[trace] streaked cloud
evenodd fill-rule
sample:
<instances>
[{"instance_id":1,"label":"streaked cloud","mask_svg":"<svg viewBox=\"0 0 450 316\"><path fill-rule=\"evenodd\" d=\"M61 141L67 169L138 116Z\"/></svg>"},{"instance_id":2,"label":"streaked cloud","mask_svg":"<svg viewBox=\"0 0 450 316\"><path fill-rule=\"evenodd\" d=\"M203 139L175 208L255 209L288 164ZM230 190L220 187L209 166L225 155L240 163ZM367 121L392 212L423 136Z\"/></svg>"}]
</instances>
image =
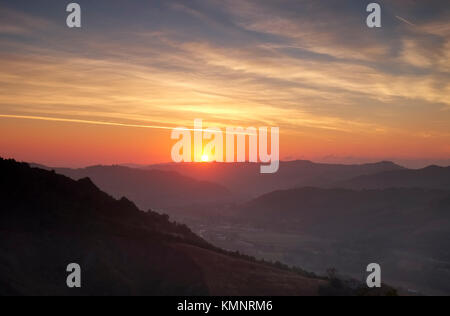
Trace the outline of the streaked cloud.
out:
<instances>
[{"instance_id":1,"label":"streaked cloud","mask_svg":"<svg viewBox=\"0 0 450 316\"><path fill-rule=\"evenodd\" d=\"M411 26L416 26L415 24L400 16L396 15L395 17L399 20Z\"/></svg>"}]
</instances>

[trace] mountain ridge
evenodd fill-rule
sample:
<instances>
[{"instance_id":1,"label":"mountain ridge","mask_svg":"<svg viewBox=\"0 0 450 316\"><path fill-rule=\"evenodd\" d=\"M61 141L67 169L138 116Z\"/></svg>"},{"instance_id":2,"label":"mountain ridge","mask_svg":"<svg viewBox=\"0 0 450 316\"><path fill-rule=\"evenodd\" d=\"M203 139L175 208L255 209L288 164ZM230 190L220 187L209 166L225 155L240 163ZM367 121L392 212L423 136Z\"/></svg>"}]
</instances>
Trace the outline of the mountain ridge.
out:
<instances>
[{"instance_id":1,"label":"mountain ridge","mask_svg":"<svg viewBox=\"0 0 450 316\"><path fill-rule=\"evenodd\" d=\"M450 251L450 190L438 190L418 188L400 188L356 190L341 188L316 188L306 187L272 192L240 205L229 211L229 221L246 227L242 234L244 240L253 243L254 252L269 250L270 239L264 239L264 234L277 236L277 240L286 240L283 244L283 250L276 250L287 259L288 264L298 265L315 272L327 269L327 262L333 262L335 268L349 275L357 276L366 262L378 262L384 269L384 279L387 283L434 295L442 295L450 292ZM249 238L247 231L256 230L254 239Z\"/></svg>"},{"instance_id":2,"label":"mountain ridge","mask_svg":"<svg viewBox=\"0 0 450 316\"><path fill-rule=\"evenodd\" d=\"M168 170L175 171L183 175L199 180L214 179L215 182L229 189L236 195L244 199L253 198L257 196L277 190L305 186L310 186L325 187L332 183L349 179L362 175L378 173L382 171L395 170L405 169L404 168L391 162L383 162L371 164L351 165L327 164L320 164L309 161L301 160L295 161L281 162L279 171L274 174L260 174L259 169L259 164L253 163L222 163L200 164L191 163L189 164L174 164L149 166L145 169L156 170Z\"/></svg>"},{"instance_id":3,"label":"mountain ridge","mask_svg":"<svg viewBox=\"0 0 450 316\"><path fill-rule=\"evenodd\" d=\"M23 163L0 159L0 198L2 205L0 212L0 295L262 295L319 295L319 287L328 285L326 280L302 275L261 262L257 262L239 254L232 255L211 245L190 231L186 226L169 222L168 217L151 211L146 213L139 210L134 203L126 198L117 200L98 189L90 179L84 178L76 181L50 171L35 168ZM68 289L65 283L65 266L73 262L79 263L82 268L82 289Z\"/></svg>"},{"instance_id":4,"label":"mountain ridge","mask_svg":"<svg viewBox=\"0 0 450 316\"><path fill-rule=\"evenodd\" d=\"M144 209L152 208L157 209L164 209L177 206L201 203L207 203L213 201L227 201L233 197L228 189L218 184L212 182L197 180L180 174L174 171L152 170L147 170L135 169L116 165L110 166L103 166L99 165L80 169L60 168L46 168L76 180L81 178L88 177L100 188L116 198L123 196L127 196L141 208Z\"/></svg>"},{"instance_id":5,"label":"mountain ridge","mask_svg":"<svg viewBox=\"0 0 450 316\"><path fill-rule=\"evenodd\" d=\"M410 169L387 171L370 175L363 175L344 181L338 182L333 186L354 189L383 189L396 187L401 188L410 188L445 189L450 189L450 167L442 167L433 165L425 168L412 170Z\"/></svg>"}]
</instances>

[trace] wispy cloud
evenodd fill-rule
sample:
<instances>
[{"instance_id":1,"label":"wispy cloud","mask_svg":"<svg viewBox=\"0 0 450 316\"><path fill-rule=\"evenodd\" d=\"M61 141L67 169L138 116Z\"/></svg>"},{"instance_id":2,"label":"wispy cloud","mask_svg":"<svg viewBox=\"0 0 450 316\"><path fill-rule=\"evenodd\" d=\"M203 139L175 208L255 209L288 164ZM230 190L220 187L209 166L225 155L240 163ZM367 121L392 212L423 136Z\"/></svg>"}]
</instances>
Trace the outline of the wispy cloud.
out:
<instances>
[{"instance_id":1,"label":"wispy cloud","mask_svg":"<svg viewBox=\"0 0 450 316\"><path fill-rule=\"evenodd\" d=\"M8 8L0 4L0 34L21 35L29 35L34 32L43 30L48 29L55 24L47 19L42 18L16 10Z\"/></svg>"},{"instance_id":2,"label":"wispy cloud","mask_svg":"<svg viewBox=\"0 0 450 316\"><path fill-rule=\"evenodd\" d=\"M414 17L414 23L398 15L377 32L364 27L365 9L355 4L342 6L340 1L330 1L334 9L316 1L289 1L212 0L207 1L158 1L156 7L140 9L152 17L139 19L139 12L123 23L100 23L107 13L89 8L92 23L80 32L70 32L62 27L56 27L51 15L45 18L11 9L2 12L3 34L9 36L0 36L0 112L4 117L54 119L91 124L112 124L116 126L168 128L192 125L193 118L201 118L219 127L229 124L247 126L280 126L284 132L294 134L299 131L311 134L317 133L328 139L341 137L341 142L349 142L349 136L371 135L380 138L384 135L398 135L404 139L416 133L440 140L448 138L450 115L450 58L449 23L439 15L435 19ZM410 1L404 10L420 4ZM395 6L395 12L413 16ZM152 6L157 2L139 3L139 6ZM106 12L118 16L119 12Z\"/></svg>"},{"instance_id":3,"label":"wispy cloud","mask_svg":"<svg viewBox=\"0 0 450 316\"><path fill-rule=\"evenodd\" d=\"M416 26L415 24L409 21L404 18L401 17L397 15L395 17L399 20L411 26Z\"/></svg>"},{"instance_id":4,"label":"wispy cloud","mask_svg":"<svg viewBox=\"0 0 450 316\"><path fill-rule=\"evenodd\" d=\"M156 125L136 124L122 123L103 121L86 120L65 118L57 117L25 115L18 115L0 114L0 118L6 118L19 119L32 120L54 122L58 122L75 123L92 125L107 126L119 127L140 128L148 129L167 130L171 131L176 129L177 130L191 131L212 132L216 131L208 128L197 129L193 128L181 127L171 126L173 127ZM232 132L233 134L250 135L249 133ZM222 132L227 133L227 131L225 130Z\"/></svg>"}]
</instances>

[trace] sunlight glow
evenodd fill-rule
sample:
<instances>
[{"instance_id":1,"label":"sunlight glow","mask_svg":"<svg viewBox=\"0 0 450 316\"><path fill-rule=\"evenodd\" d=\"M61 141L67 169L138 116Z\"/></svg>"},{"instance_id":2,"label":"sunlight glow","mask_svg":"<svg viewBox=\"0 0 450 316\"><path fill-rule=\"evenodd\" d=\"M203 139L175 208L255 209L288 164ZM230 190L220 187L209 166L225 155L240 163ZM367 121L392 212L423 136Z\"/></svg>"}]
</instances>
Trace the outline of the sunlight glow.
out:
<instances>
[{"instance_id":1,"label":"sunlight glow","mask_svg":"<svg viewBox=\"0 0 450 316\"><path fill-rule=\"evenodd\" d=\"M202 162L209 162L209 158L208 155L204 154L201 158Z\"/></svg>"}]
</instances>

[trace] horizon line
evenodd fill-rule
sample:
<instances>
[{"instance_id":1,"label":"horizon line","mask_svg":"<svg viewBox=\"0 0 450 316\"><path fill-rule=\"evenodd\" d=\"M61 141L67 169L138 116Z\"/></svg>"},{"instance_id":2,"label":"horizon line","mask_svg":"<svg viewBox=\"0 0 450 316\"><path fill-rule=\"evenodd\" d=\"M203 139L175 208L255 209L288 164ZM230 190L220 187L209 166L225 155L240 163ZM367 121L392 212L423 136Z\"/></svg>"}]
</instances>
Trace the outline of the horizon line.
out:
<instances>
[{"instance_id":1,"label":"horizon line","mask_svg":"<svg viewBox=\"0 0 450 316\"><path fill-rule=\"evenodd\" d=\"M132 169L140 169L146 167L151 167L167 165L214 165L225 164L229 165L233 164L240 165L244 164L248 165L252 164L259 165L264 165L263 162L222 162L210 161L212 162L184 162L178 163L172 162L150 163L130 163L90 164L79 166L53 166L43 163L19 160L18 159L9 157L7 158L0 156L0 159L9 160L13 160L31 165L40 166L51 169L83 169L95 167L124 167ZM319 165L330 165L353 166L376 165L378 164L389 163L393 164L408 170L419 170L434 167L449 168L450 165L428 164L423 167L415 168L407 167L401 164L391 160L378 160L373 162L349 163L341 163L323 162L305 159L295 159L291 160L285 159L287 160L279 160L279 163L306 162Z\"/></svg>"}]
</instances>

